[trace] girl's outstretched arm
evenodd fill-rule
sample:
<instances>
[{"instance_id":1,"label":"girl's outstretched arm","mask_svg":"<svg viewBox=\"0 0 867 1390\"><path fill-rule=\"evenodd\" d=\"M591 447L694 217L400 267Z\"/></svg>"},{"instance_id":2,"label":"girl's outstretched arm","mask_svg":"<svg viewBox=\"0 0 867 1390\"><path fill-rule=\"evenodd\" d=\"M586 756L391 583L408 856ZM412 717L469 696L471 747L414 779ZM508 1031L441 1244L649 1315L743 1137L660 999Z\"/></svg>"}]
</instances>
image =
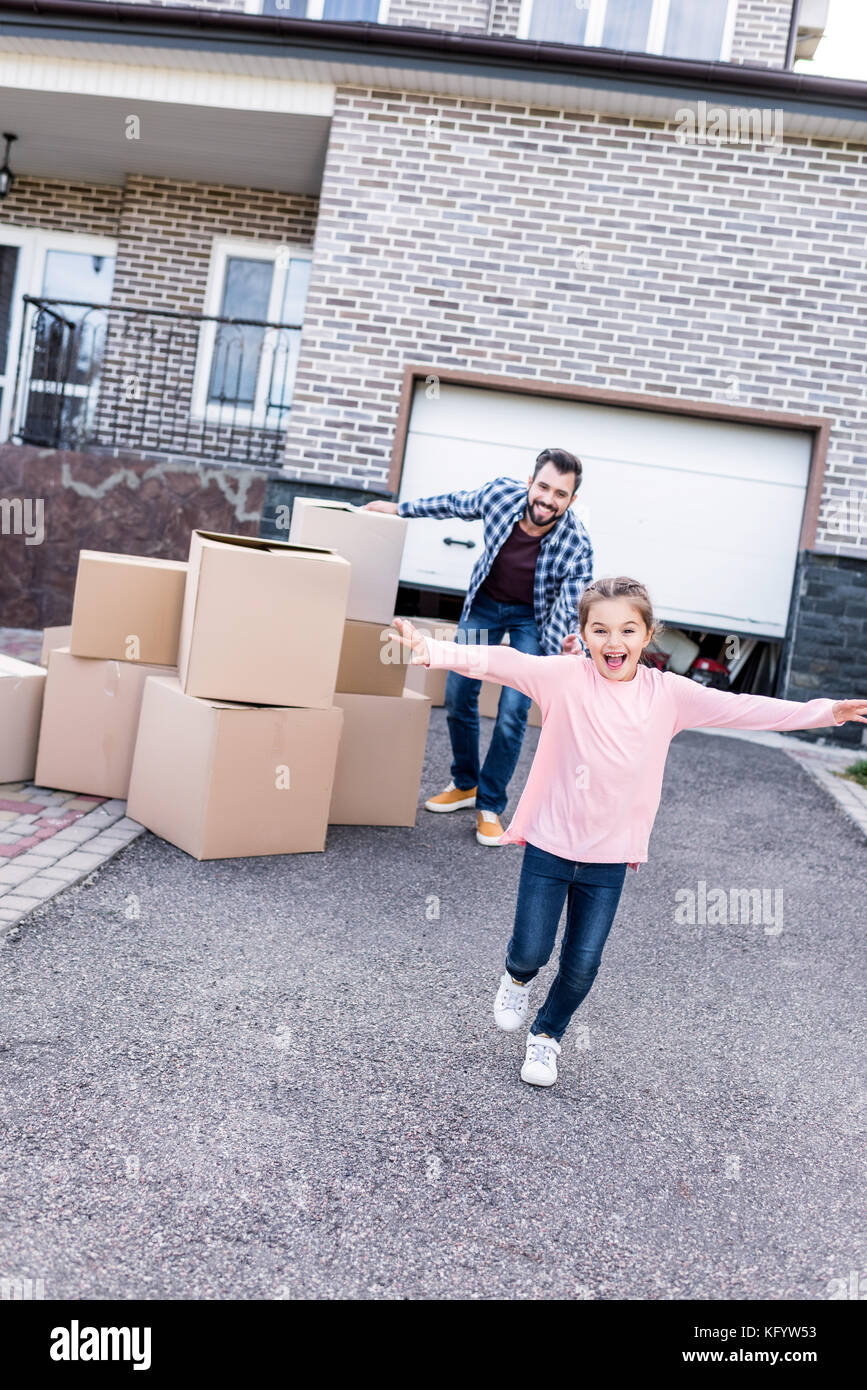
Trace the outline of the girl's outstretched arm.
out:
<instances>
[{"instance_id":1,"label":"girl's outstretched arm","mask_svg":"<svg viewBox=\"0 0 867 1390\"><path fill-rule=\"evenodd\" d=\"M557 673L562 662L568 661L570 673L583 658L536 655L519 651L508 645L443 641L435 639L415 628L405 620L395 619L393 625L398 631L404 646L412 646L412 663L454 670L472 679L490 679L517 689L537 702L544 717L552 689L562 680L562 672ZM577 670L574 679L581 678Z\"/></svg>"},{"instance_id":2,"label":"girl's outstretched arm","mask_svg":"<svg viewBox=\"0 0 867 1390\"><path fill-rule=\"evenodd\" d=\"M867 713L867 702L852 701L838 702L823 698L800 702L712 689L683 676L668 672L662 676L674 699L677 711L675 733L683 729L702 727L727 727L757 730L789 731L839 725L850 719L867 723L861 716Z\"/></svg>"}]
</instances>

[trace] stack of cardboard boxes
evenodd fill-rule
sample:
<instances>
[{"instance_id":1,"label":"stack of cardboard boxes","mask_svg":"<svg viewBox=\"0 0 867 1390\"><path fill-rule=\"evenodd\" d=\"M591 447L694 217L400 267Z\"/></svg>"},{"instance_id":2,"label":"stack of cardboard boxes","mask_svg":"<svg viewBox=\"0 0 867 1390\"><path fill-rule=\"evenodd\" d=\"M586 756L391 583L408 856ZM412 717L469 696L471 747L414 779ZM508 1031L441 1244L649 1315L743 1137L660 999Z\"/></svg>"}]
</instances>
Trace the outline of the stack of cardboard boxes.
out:
<instances>
[{"instance_id":1,"label":"stack of cardboard boxes","mask_svg":"<svg viewBox=\"0 0 867 1390\"><path fill-rule=\"evenodd\" d=\"M349 506L298 498L288 542L195 531L186 563L82 551L71 628L45 632L48 669L36 767L39 784L127 799L127 815L199 859L324 850L328 824L414 825L430 709L427 697L404 689L407 654L388 634L396 597L406 520Z\"/></svg>"},{"instance_id":2,"label":"stack of cardboard boxes","mask_svg":"<svg viewBox=\"0 0 867 1390\"><path fill-rule=\"evenodd\" d=\"M411 826L415 823L431 704L443 704L446 673L411 665L408 653L391 633L407 520L338 502L296 498L287 542L194 531L186 563L91 551L80 552L71 627L45 630L41 667L0 657L0 711L6 736L0 742L0 782L34 778L38 785L127 800L127 815L198 859L324 851L328 824ZM483 682L480 712L494 715L501 686ZM457 625L413 618L416 625L452 640Z\"/></svg>"},{"instance_id":3,"label":"stack of cardboard boxes","mask_svg":"<svg viewBox=\"0 0 867 1390\"><path fill-rule=\"evenodd\" d=\"M126 799L144 685L149 677L174 674L187 565L183 563L84 550L80 551L71 627L46 631L42 655L47 671L34 779L38 785L111 798Z\"/></svg>"},{"instance_id":4,"label":"stack of cardboard boxes","mask_svg":"<svg viewBox=\"0 0 867 1390\"><path fill-rule=\"evenodd\" d=\"M199 859L324 850L330 795L342 725L341 712L332 704L351 565L330 550L301 548L254 538L198 531L192 533L178 645L177 675L151 678L146 682L129 790L127 815Z\"/></svg>"},{"instance_id":5,"label":"stack of cardboard boxes","mask_svg":"<svg viewBox=\"0 0 867 1390\"><path fill-rule=\"evenodd\" d=\"M329 546L350 561L352 573L334 702L343 711L344 725L329 818L331 824L415 825L431 702L425 694L405 687L409 653L396 638L389 638L396 599L407 523L406 519L341 503L301 498L295 499L288 540L300 544Z\"/></svg>"}]
</instances>

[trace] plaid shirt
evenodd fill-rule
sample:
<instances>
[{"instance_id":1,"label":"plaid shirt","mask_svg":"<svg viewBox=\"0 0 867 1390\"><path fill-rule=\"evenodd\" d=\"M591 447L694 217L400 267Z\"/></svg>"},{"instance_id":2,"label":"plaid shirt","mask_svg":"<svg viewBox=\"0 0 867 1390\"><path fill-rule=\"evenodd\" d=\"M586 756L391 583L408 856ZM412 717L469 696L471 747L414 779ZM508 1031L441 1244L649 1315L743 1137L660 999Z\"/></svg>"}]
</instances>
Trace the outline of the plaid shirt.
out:
<instances>
[{"instance_id":1,"label":"plaid shirt","mask_svg":"<svg viewBox=\"0 0 867 1390\"><path fill-rule=\"evenodd\" d=\"M568 508L552 529L542 538L535 571L534 594L535 617L544 654L561 654L564 637L577 631L577 605L582 591L592 579L593 553L589 537L584 526ZM527 507L528 486L505 476L488 482L475 491L455 492L398 504L398 515L408 517L460 518L466 520L483 518L485 549L473 567L461 616L462 621L469 612L478 590L490 571L495 557Z\"/></svg>"}]
</instances>

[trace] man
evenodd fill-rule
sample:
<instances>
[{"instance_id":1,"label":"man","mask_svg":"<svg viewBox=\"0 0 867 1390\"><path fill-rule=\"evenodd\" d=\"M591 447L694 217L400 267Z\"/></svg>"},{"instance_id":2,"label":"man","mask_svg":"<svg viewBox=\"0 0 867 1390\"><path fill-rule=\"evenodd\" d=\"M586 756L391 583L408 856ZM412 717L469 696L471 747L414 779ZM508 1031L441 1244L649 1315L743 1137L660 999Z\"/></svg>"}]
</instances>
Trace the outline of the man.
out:
<instances>
[{"instance_id":1,"label":"man","mask_svg":"<svg viewBox=\"0 0 867 1390\"><path fill-rule=\"evenodd\" d=\"M365 507L408 517L483 519L485 549L473 568L455 641L501 643L506 633L515 649L539 655L579 651L583 645L577 633L577 604L583 590L592 578L593 552L587 531L570 509L582 477L582 462L564 449L543 449L526 486L508 477L495 478L478 489L399 503L372 501ZM453 756L448 788L425 803L426 810L446 813L469 806L477 809L476 839L483 846L497 846L504 829L499 818L507 803L507 789L520 753L531 702L522 692L503 685L492 737L483 767L479 770L479 730L478 697L482 682L450 670L446 683L445 703Z\"/></svg>"}]
</instances>

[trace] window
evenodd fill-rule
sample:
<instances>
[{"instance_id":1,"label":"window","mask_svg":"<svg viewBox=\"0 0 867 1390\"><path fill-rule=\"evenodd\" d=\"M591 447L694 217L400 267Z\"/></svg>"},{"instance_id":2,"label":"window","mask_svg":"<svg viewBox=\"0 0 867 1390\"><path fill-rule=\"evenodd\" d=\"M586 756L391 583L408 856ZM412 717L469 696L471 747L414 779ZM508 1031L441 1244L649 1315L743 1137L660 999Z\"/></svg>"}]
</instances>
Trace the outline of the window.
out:
<instances>
[{"instance_id":1,"label":"window","mask_svg":"<svg viewBox=\"0 0 867 1390\"><path fill-rule=\"evenodd\" d=\"M735 0L646 0L522 0L517 37L575 45L594 46L700 60L727 60L730 53L736 6Z\"/></svg>"},{"instance_id":2,"label":"window","mask_svg":"<svg viewBox=\"0 0 867 1390\"><path fill-rule=\"evenodd\" d=\"M721 1L716 4L706 2L698 8L692 0L670 0L665 36L664 51L668 56L690 58L713 59L721 56L725 27L727 5Z\"/></svg>"},{"instance_id":3,"label":"window","mask_svg":"<svg viewBox=\"0 0 867 1390\"><path fill-rule=\"evenodd\" d=\"M287 18L304 18L351 22L386 22L389 0L245 0L247 11Z\"/></svg>"},{"instance_id":4,"label":"window","mask_svg":"<svg viewBox=\"0 0 867 1390\"><path fill-rule=\"evenodd\" d=\"M526 10L528 25L526 33L522 33L520 23L518 37L528 37L534 39L546 39L569 44L582 45L588 40L586 35L588 15L588 8L574 4L574 0L536 0L532 5L522 5L522 21Z\"/></svg>"},{"instance_id":5,"label":"window","mask_svg":"<svg viewBox=\"0 0 867 1390\"><path fill-rule=\"evenodd\" d=\"M284 427L288 418L297 367L303 318L311 267L310 250L252 242L219 241L214 245L205 311L211 318L203 327L200 338L194 390L193 416L218 422L274 429Z\"/></svg>"},{"instance_id":6,"label":"window","mask_svg":"<svg viewBox=\"0 0 867 1390\"><path fill-rule=\"evenodd\" d=\"M71 380L77 386L87 382L89 373L98 356L106 324L106 315L99 308L83 306L79 301L84 301L86 306L105 306L110 303L114 269L114 257L78 251L47 248L45 256L41 294L47 298L62 301L54 308L67 319L79 326L75 341L76 353Z\"/></svg>"},{"instance_id":7,"label":"window","mask_svg":"<svg viewBox=\"0 0 867 1390\"><path fill-rule=\"evenodd\" d=\"M615 0L615 3L606 5L601 44L605 47L635 51L642 51L645 47L649 33L653 7L653 0Z\"/></svg>"},{"instance_id":8,"label":"window","mask_svg":"<svg viewBox=\"0 0 867 1390\"><path fill-rule=\"evenodd\" d=\"M68 421L80 419L93 392L92 383L98 379L107 316L100 307L110 302L116 250L114 240L76 234L52 233L5 225L0 228L0 440L4 441L49 410L57 410L57 388L51 372L52 352L72 353L63 407ZM25 294L62 301L38 319L32 308L25 313L23 298ZM12 411L15 377L21 353L23 389L13 421ZM63 325L63 333L55 333L53 345L46 340L50 321ZM65 301L85 301L92 309Z\"/></svg>"}]
</instances>

